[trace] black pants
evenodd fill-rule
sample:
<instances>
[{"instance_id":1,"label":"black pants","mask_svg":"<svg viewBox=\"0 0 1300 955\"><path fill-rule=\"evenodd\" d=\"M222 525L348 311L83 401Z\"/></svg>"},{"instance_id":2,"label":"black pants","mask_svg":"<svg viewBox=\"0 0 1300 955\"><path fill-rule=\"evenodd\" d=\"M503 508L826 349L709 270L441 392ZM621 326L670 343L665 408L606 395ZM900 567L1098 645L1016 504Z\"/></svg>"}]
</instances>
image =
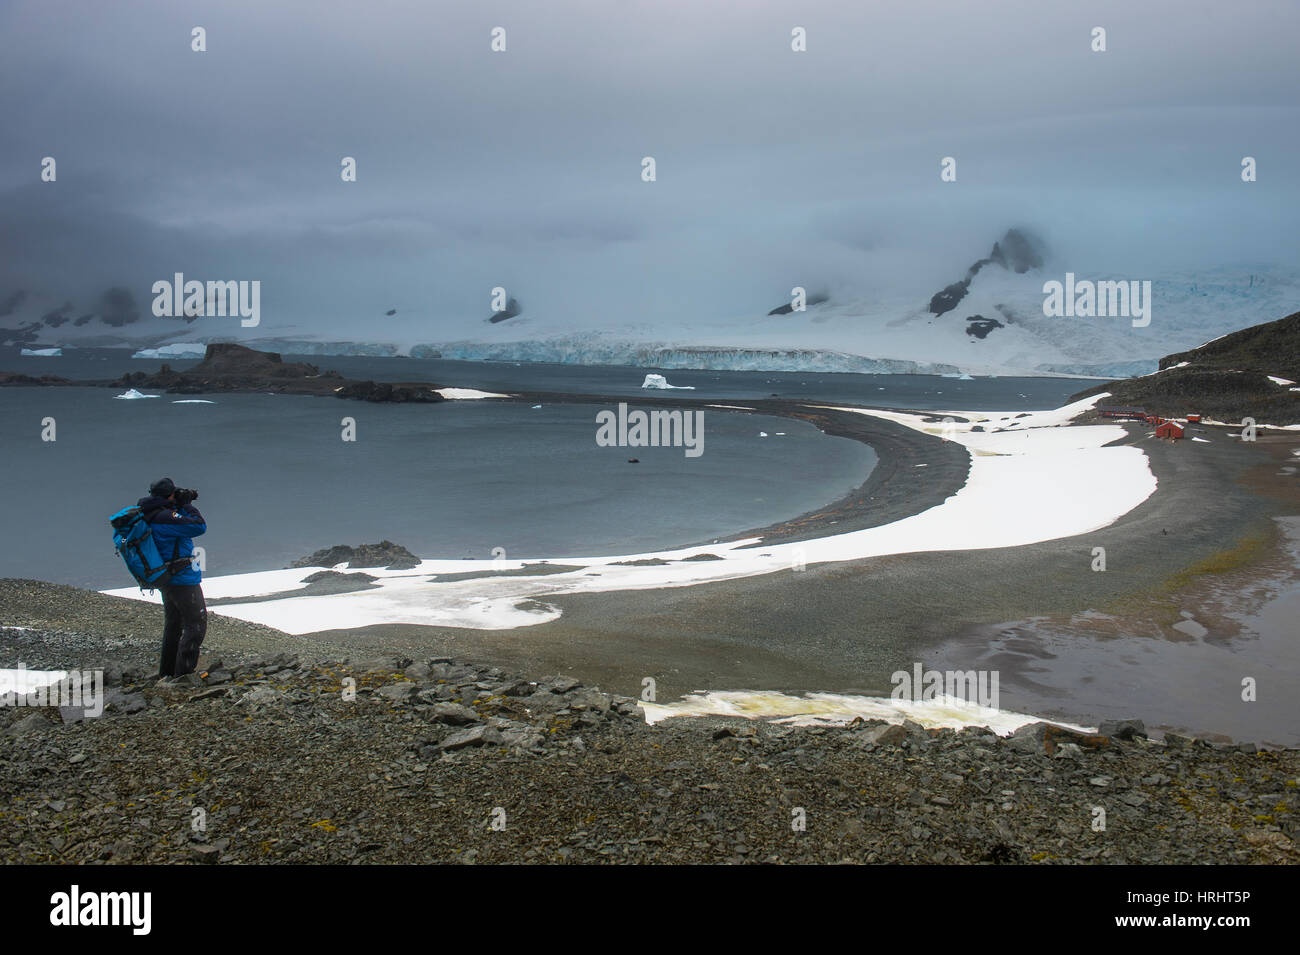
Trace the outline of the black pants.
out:
<instances>
[{"instance_id":1,"label":"black pants","mask_svg":"<svg viewBox=\"0 0 1300 955\"><path fill-rule=\"evenodd\" d=\"M206 634L207 619L205 601L200 585L169 585L160 587L164 612L164 629L159 676L180 676L196 670L201 646Z\"/></svg>"}]
</instances>

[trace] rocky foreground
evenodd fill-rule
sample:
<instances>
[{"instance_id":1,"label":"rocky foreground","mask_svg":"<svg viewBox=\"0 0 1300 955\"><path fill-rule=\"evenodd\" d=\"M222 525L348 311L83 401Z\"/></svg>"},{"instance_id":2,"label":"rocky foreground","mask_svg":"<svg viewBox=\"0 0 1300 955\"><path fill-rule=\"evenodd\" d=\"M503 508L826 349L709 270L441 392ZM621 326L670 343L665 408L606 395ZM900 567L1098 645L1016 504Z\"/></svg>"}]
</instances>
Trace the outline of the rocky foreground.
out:
<instances>
[{"instance_id":1,"label":"rocky foreground","mask_svg":"<svg viewBox=\"0 0 1300 955\"><path fill-rule=\"evenodd\" d=\"M635 701L606 694L568 677L530 680L452 659L309 660L281 653L226 661L203 659L200 675L160 682L137 670L106 664L106 712L90 719L78 708L0 706L0 861L8 863L301 863L534 862L1295 863L1300 801L1300 754L1186 740L1151 741L1130 721L1102 727L1109 735L1085 736L1038 723L1005 740L984 729L936 730L859 720L846 727L801 728L760 722L678 719L648 727ZM75 643L79 635L18 631L33 647Z\"/></svg>"}]
</instances>

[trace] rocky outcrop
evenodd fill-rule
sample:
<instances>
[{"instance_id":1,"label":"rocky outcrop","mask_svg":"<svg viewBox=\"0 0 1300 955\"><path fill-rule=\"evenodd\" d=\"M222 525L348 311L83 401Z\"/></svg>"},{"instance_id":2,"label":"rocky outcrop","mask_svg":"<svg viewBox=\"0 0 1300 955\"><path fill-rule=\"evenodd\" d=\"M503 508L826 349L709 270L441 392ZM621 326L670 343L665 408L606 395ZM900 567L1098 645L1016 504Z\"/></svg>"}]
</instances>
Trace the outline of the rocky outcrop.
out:
<instances>
[{"instance_id":1,"label":"rocky outcrop","mask_svg":"<svg viewBox=\"0 0 1300 955\"><path fill-rule=\"evenodd\" d=\"M1107 404L1140 406L1149 412L1167 417L1182 417L1190 412L1232 423L1249 416L1260 424L1286 425L1300 423L1300 393L1291 389L1299 385L1280 384L1271 379L1300 383L1300 311L1281 319L1237 331L1191 350L1172 354L1160 359L1159 372L1090 388L1071 397L1072 401L1105 391L1111 394Z\"/></svg>"},{"instance_id":2,"label":"rocky outcrop","mask_svg":"<svg viewBox=\"0 0 1300 955\"><path fill-rule=\"evenodd\" d=\"M1024 231L1012 228L994 244L989 256L978 260L969 267L964 278L947 286L931 298L928 311L937 316L942 315L956 308L967 294L972 280L985 266L992 264L1019 274L1041 267L1043 263L1043 246L1040 240Z\"/></svg>"},{"instance_id":3,"label":"rocky outcrop","mask_svg":"<svg viewBox=\"0 0 1300 955\"><path fill-rule=\"evenodd\" d=\"M399 402L432 403L444 400L440 394L427 385L414 385L382 382L367 381L350 382L335 390L338 397L378 402Z\"/></svg>"},{"instance_id":4,"label":"rocky outcrop","mask_svg":"<svg viewBox=\"0 0 1300 955\"><path fill-rule=\"evenodd\" d=\"M280 353L260 351L235 343L213 343L206 346L204 360L188 372L197 376L212 375L226 376L235 375L265 375L277 377L305 377L320 374L316 366L305 363L284 363Z\"/></svg>"},{"instance_id":5,"label":"rocky outcrop","mask_svg":"<svg viewBox=\"0 0 1300 955\"><path fill-rule=\"evenodd\" d=\"M829 296L822 294L816 294L807 298L806 302L806 306L811 307L825 303L829 301ZM767 313L769 316L784 315L793 313L793 307L790 303L786 303L773 309Z\"/></svg>"},{"instance_id":6,"label":"rocky outcrop","mask_svg":"<svg viewBox=\"0 0 1300 955\"><path fill-rule=\"evenodd\" d=\"M954 309L964 298L968 291L971 279L968 277L955 283L951 284L933 296L929 305L929 311L937 316L944 314Z\"/></svg>"},{"instance_id":7,"label":"rocky outcrop","mask_svg":"<svg viewBox=\"0 0 1300 955\"><path fill-rule=\"evenodd\" d=\"M981 315L967 317L967 324L966 333L978 339L984 339L993 329L1005 327L1002 322L996 319L985 318Z\"/></svg>"},{"instance_id":8,"label":"rocky outcrop","mask_svg":"<svg viewBox=\"0 0 1300 955\"><path fill-rule=\"evenodd\" d=\"M58 376L45 375L36 377L18 373L0 371L0 386L10 385L23 386L73 385L78 383Z\"/></svg>"},{"instance_id":9,"label":"rocky outcrop","mask_svg":"<svg viewBox=\"0 0 1300 955\"><path fill-rule=\"evenodd\" d=\"M204 359L196 367L178 372L165 363L155 374L139 372L125 374L113 384L125 387L162 389L173 394L197 394L215 392L267 391L278 393L316 394L377 402L407 402L434 403L444 400L431 383L394 383L343 379L337 371L320 369L314 364L302 362L285 362L279 353L256 350L236 343L211 343L206 346Z\"/></svg>"},{"instance_id":10,"label":"rocky outcrop","mask_svg":"<svg viewBox=\"0 0 1300 955\"><path fill-rule=\"evenodd\" d=\"M405 548L390 541L384 540L376 544L363 544L355 547L348 545L338 545L323 549L289 564L289 568L308 567L333 567L339 564L347 564L349 568L383 567L387 569L410 569L419 565L420 559Z\"/></svg>"}]
</instances>

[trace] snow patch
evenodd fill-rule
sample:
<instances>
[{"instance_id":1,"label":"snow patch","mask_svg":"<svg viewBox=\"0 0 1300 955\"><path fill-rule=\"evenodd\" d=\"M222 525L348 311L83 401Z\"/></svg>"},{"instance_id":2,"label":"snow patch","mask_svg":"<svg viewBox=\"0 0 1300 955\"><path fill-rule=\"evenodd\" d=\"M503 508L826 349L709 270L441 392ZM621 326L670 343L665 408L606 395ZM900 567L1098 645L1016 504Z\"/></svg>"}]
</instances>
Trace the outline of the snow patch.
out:
<instances>
[{"instance_id":1,"label":"snow patch","mask_svg":"<svg viewBox=\"0 0 1300 955\"><path fill-rule=\"evenodd\" d=\"M664 704L640 702L647 724L654 724L671 717L727 716L770 720L775 723L795 725L843 725L857 718L882 720L896 724L911 720L926 728L961 728L967 726L986 726L1001 735L1008 735L1026 724L1040 721L1038 717L982 706L942 694L932 701L920 701L814 692L799 696L772 691L714 691L691 694L676 702ZM1086 733L1096 732L1094 728L1055 723Z\"/></svg>"}]
</instances>

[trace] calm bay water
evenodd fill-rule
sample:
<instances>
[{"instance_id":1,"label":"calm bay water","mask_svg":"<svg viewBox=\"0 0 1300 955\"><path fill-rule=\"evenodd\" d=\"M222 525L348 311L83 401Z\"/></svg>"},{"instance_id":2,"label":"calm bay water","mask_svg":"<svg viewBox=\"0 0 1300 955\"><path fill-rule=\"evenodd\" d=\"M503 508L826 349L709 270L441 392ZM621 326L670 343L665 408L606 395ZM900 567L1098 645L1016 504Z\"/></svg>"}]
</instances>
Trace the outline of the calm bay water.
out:
<instances>
[{"instance_id":1,"label":"calm bay water","mask_svg":"<svg viewBox=\"0 0 1300 955\"><path fill-rule=\"evenodd\" d=\"M107 516L145 494L150 481L164 475L202 492L197 504L208 521L207 572L212 575L273 569L328 545L393 540L422 557L491 557L498 546L511 558L624 553L708 540L804 513L860 485L876 462L872 450L856 441L827 437L805 422L705 411L704 453L688 458L682 448L608 448L595 445L597 407L468 401L423 405L370 404L304 396L250 394L209 396L216 404L174 404L175 396L123 401L108 387L0 388L0 516L11 541L25 542L0 551L0 576L24 576L99 588L130 585L113 551ZM341 440L343 416L356 418L357 441ZM41 421L54 417L57 441L41 441Z\"/></svg>"},{"instance_id":2,"label":"calm bay water","mask_svg":"<svg viewBox=\"0 0 1300 955\"><path fill-rule=\"evenodd\" d=\"M628 553L705 541L795 516L834 500L862 482L876 461L872 449L850 440L827 437L805 422L705 411L705 453L689 459L680 448L598 448L594 407L463 401L427 406L370 404L285 395L210 395L215 404L176 404L177 395L139 400L117 400L114 388L0 388L0 514L11 537L31 545L0 550L0 576L25 576L100 588L130 584L112 548L106 517L144 494L150 481L165 474L202 492L198 504L212 526L205 539L209 575L273 569L323 547L391 539L423 557L491 557L498 546L511 558ZM736 401L773 395L918 408L1026 409L1056 406L1088 382L1063 379L949 379L940 377L668 370L670 383L696 386L696 391L667 393ZM640 389L647 369L636 368L287 355L357 378L428 381L495 391L531 390L626 395L633 407L666 393ZM3 369L81 379L112 379L129 370L157 371L163 361L130 359L119 349L78 349L54 358L0 357ZM357 418L357 442L342 441L342 417ZM57 441L40 441L41 420L56 420ZM170 361L179 370L196 361Z\"/></svg>"}]
</instances>

